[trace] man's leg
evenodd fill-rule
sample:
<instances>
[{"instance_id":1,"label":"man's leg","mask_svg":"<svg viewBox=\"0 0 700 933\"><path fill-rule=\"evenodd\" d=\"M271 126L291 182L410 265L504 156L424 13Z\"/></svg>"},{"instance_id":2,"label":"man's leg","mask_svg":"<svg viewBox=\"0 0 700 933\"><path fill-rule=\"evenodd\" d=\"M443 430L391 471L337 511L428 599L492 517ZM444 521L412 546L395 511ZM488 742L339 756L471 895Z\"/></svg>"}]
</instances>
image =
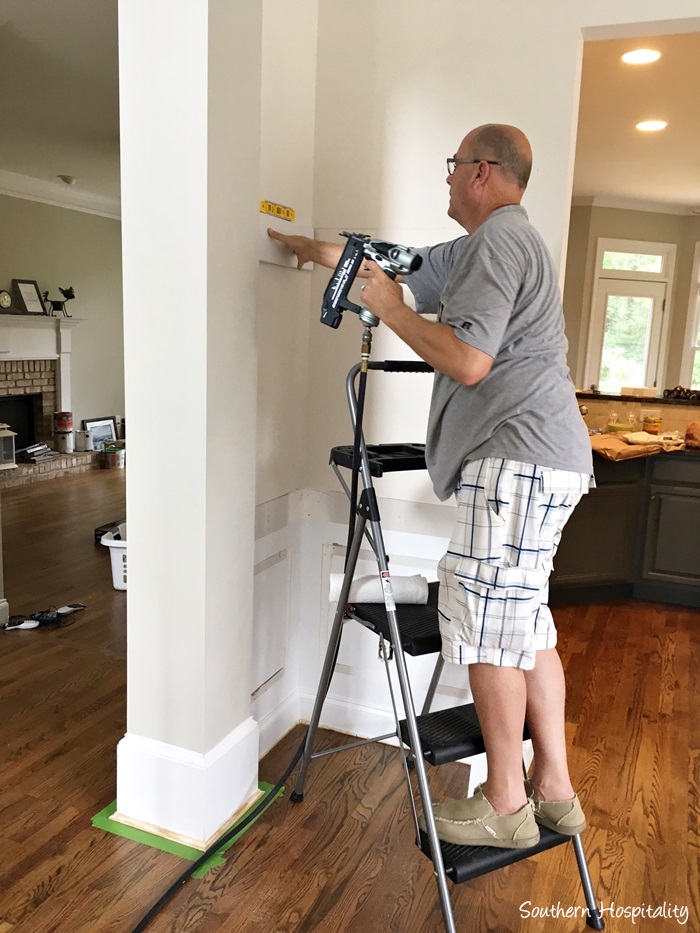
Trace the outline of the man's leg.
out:
<instances>
[{"instance_id":1,"label":"man's leg","mask_svg":"<svg viewBox=\"0 0 700 933\"><path fill-rule=\"evenodd\" d=\"M563 668L556 648L536 652L535 668L524 672L527 694L526 716L534 750L534 767L531 780L538 797L543 800L559 801L573 798L574 794L568 771L565 730L565 682Z\"/></svg>"},{"instance_id":2,"label":"man's leg","mask_svg":"<svg viewBox=\"0 0 700 933\"><path fill-rule=\"evenodd\" d=\"M574 834L586 825L568 778L564 740L564 687L561 666L552 647L556 642L556 631L546 603L548 574L565 519L581 496L586 477L496 458L465 463L456 493L458 508L455 530L438 570L440 584L439 611L443 658L448 661L469 666L472 691L485 743L488 769L487 779L471 798L434 806L438 835L447 842L526 847L540 839L535 820L550 829ZM526 710L533 725L540 757L535 792L525 789L522 768L522 736Z\"/></svg>"},{"instance_id":3,"label":"man's leg","mask_svg":"<svg viewBox=\"0 0 700 933\"><path fill-rule=\"evenodd\" d=\"M482 786L482 791L497 814L513 813L528 803L523 781L522 754L523 730L526 712L526 675L532 673L509 667L500 667L483 663L469 665L469 680L485 744L488 772L487 780Z\"/></svg>"},{"instance_id":4,"label":"man's leg","mask_svg":"<svg viewBox=\"0 0 700 933\"><path fill-rule=\"evenodd\" d=\"M433 808L438 836L443 840L461 845L482 845L509 848L525 848L535 845L540 839L534 808L525 791L522 767L522 744L526 705L526 692L524 672L516 668L477 663L470 665L470 682L486 748L488 778L470 798L437 804ZM425 819L419 816L420 827L425 829Z\"/></svg>"}]
</instances>

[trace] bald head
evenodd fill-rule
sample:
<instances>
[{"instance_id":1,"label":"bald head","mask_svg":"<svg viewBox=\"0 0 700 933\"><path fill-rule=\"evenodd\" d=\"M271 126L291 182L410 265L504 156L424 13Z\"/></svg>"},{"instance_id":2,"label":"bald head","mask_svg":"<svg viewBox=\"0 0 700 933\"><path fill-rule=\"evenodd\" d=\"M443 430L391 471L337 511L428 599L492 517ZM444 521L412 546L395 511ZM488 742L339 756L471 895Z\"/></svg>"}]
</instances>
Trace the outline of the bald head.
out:
<instances>
[{"instance_id":1,"label":"bald head","mask_svg":"<svg viewBox=\"0 0 700 933\"><path fill-rule=\"evenodd\" d=\"M516 183L521 190L525 190L530 176L532 161L532 153L529 141L523 132L516 127L503 124L486 124L476 128L469 133L467 138L476 153L485 158L490 158L500 163L501 171Z\"/></svg>"}]
</instances>

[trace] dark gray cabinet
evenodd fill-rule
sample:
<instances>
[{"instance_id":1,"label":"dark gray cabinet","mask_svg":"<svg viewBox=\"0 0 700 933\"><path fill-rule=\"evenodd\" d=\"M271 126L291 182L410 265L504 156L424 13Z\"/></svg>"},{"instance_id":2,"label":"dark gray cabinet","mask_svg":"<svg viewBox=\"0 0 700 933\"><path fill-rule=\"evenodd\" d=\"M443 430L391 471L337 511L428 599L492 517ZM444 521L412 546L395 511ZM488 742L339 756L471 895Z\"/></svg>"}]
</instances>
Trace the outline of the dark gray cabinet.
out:
<instances>
[{"instance_id":1,"label":"dark gray cabinet","mask_svg":"<svg viewBox=\"0 0 700 933\"><path fill-rule=\"evenodd\" d=\"M596 487L583 496L564 529L554 564L554 569L550 582L551 602L555 602L622 596L631 596L635 572L645 478L645 464L639 459L615 462L596 457L594 464Z\"/></svg>"},{"instance_id":2,"label":"dark gray cabinet","mask_svg":"<svg viewBox=\"0 0 700 933\"><path fill-rule=\"evenodd\" d=\"M669 601L692 606L700 606L700 456L674 460L669 454L649 463L645 502L645 534L638 575L634 585L634 595L641 598Z\"/></svg>"},{"instance_id":3,"label":"dark gray cabinet","mask_svg":"<svg viewBox=\"0 0 700 933\"><path fill-rule=\"evenodd\" d=\"M684 452L613 462L595 456L594 465L597 487L583 497L563 531L550 582L551 604L622 597L655 600L700 607L700 452Z\"/></svg>"}]
</instances>

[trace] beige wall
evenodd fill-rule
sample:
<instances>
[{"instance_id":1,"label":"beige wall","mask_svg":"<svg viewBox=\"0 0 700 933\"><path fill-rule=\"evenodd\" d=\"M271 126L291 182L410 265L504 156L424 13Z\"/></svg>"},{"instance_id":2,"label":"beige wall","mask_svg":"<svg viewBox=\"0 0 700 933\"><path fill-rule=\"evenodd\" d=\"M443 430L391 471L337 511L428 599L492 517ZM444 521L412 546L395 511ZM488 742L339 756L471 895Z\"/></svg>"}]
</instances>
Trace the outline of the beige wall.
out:
<instances>
[{"instance_id":1,"label":"beige wall","mask_svg":"<svg viewBox=\"0 0 700 933\"><path fill-rule=\"evenodd\" d=\"M59 287L73 286L77 297L66 305L68 313L82 321L74 328L72 342L72 407L75 425L83 418L124 414L123 334L122 325L121 226L118 220L0 194L0 288L11 290L12 278L29 278L37 281L42 292L48 290L51 297L60 298Z\"/></svg>"},{"instance_id":2,"label":"beige wall","mask_svg":"<svg viewBox=\"0 0 700 933\"><path fill-rule=\"evenodd\" d=\"M676 386L681 380L680 367L690 290L695 245L700 239L700 218L695 216L601 207L575 206L571 211L565 282L563 297L569 345L569 364L575 381L578 386L583 376L594 276L597 239L605 237L677 244L677 249L672 292L668 310L671 316L668 361L664 388Z\"/></svg>"},{"instance_id":3,"label":"beige wall","mask_svg":"<svg viewBox=\"0 0 700 933\"><path fill-rule=\"evenodd\" d=\"M584 327L584 316L582 312L586 287L588 263L589 237L592 207L576 207L571 209L563 297L563 304L566 332L569 344L568 359L574 382L580 387L580 373L578 365L579 356L584 357L586 334Z\"/></svg>"}]
</instances>

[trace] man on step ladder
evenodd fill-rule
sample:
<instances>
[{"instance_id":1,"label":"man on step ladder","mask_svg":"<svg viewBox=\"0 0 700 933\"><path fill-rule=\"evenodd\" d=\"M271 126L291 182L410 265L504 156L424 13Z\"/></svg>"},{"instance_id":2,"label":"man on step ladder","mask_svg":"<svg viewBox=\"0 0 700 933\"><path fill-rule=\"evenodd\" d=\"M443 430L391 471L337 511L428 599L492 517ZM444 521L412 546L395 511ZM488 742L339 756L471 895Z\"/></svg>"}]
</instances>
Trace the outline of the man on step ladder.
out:
<instances>
[{"instance_id":1,"label":"man on step ladder","mask_svg":"<svg viewBox=\"0 0 700 933\"><path fill-rule=\"evenodd\" d=\"M437 836L455 844L525 848L539 842L539 823L559 833L574 835L585 829L585 818L570 781L565 744L565 685L548 598L548 580L561 532L573 508L593 483L591 447L567 367L563 315L555 270L544 243L520 204L531 172L531 147L524 133L513 126L488 124L470 131L447 163L448 213L469 235L421 250L422 266L405 281L415 298L417 314L404 302L402 288L372 262L363 263L362 303L436 370L426 440L426 462L438 498L457 497L457 519L448 550L439 565L439 611L443 657L449 662L469 666L469 680L486 747L487 779L470 798L435 805ZM299 269L309 260L334 269L342 252L342 245L269 231L297 255ZM525 717L533 744L535 764L529 781L522 781L522 740ZM437 322L421 316L437 312Z\"/></svg>"}]
</instances>

